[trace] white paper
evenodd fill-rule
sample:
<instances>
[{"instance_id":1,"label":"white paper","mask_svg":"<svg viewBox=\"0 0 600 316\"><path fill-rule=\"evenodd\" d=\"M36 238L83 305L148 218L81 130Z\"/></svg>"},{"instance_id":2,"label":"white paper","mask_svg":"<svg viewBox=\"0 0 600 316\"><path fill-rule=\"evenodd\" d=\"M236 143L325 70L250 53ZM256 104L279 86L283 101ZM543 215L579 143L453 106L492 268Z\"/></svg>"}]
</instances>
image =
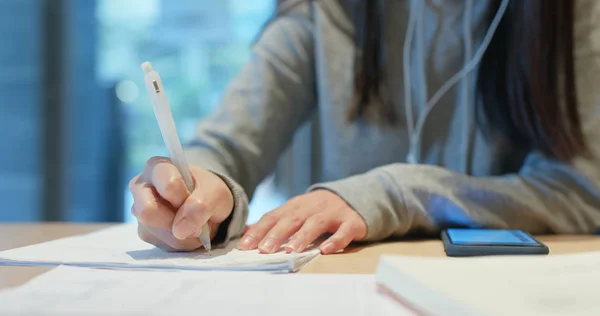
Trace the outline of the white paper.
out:
<instances>
[{"instance_id":1,"label":"white paper","mask_svg":"<svg viewBox=\"0 0 600 316\"><path fill-rule=\"evenodd\" d=\"M405 299L430 310L436 309L445 311L434 315L456 315L449 312L449 307L454 306L463 310L455 314L468 315L600 315L600 251L581 254L541 256L503 256L472 258L423 258L400 256L383 256L377 273L386 271L385 275L378 275L377 280L396 288L395 292ZM386 269L386 265L395 269Z\"/></svg>"},{"instance_id":2,"label":"white paper","mask_svg":"<svg viewBox=\"0 0 600 316\"><path fill-rule=\"evenodd\" d=\"M9 316L33 315L55 316L117 316L202 315L219 316L223 315L264 316L276 315L297 316L341 315L348 316L400 316L413 314L396 302L384 295L377 292L373 275L279 274L236 272L162 271L135 271L92 269L61 266L18 288L0 291L0 315Z\"/></svg>"},{"instance_id":3,"label":"white paper","mask_svg":"<svg viewBox=\"0 0 600 316\"><path fill-rule=\"evenodd\" d=\"M86 235L76 236L0 252L0 264L15 265L57 265L62 264L89 267L103 267L133 269L170 269L193 270L243 270L294 271L319 255L319 249L313 249L300 253L287 254L283 251L272 254L260 254L258 250L244 251L236 249L237 239L222 248L214 248L211 257L202 250L194 252L165 252L139 239L135 225L125 224Z\"/></svg>"}]
</instances>

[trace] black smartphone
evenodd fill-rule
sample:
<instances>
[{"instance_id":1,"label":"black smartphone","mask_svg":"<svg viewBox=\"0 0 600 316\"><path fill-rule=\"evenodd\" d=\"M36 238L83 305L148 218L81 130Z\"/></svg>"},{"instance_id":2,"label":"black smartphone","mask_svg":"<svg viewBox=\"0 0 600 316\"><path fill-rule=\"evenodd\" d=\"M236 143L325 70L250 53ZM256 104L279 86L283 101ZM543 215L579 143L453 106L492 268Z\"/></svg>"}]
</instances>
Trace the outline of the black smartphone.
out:
<instances>
[{"instance_id":1,"label":"black smartphone","mask_svg":"<svg viewBox=\"0 0 600 316\"><path fill-rule=\"evenodd\" d=\"M547 255L549 251L548 247L525 231L519 230L485 229L475 229L453 228L442 231L442 240L444 244L445 251L448 256L455 257L498 255Z\"/></svg>"}]
</instances>

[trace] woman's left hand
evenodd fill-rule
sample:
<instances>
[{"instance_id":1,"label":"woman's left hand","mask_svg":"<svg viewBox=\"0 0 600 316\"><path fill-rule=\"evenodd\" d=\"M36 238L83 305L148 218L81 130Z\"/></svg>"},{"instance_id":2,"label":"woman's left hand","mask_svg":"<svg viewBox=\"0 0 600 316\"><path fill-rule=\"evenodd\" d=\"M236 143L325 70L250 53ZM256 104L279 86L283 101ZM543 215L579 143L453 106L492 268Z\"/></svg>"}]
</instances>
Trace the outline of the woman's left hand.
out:
<instances>
[{"instance_id":1,"label":"woman's left hand","mask_svg":"<svg viewBox=\"0 0 600 316\"><path fill-rule=\"evenodd\" d=\"M355 211L340 197L335 193L325 190L316 190L309 193L295 197L280 207L264 215L258 222L247 229L240 242L239 248L243 250L258 249L264 253L272 253L278 251L282 245L291 237L285 248L287 252L301 252L324 233L333 233L333 235L320 245L320 249L323 254L331 254L343 249L352 241L357 241L365 238L367 231L366 223L359 214Z\"/></svg>"}]
</instances>

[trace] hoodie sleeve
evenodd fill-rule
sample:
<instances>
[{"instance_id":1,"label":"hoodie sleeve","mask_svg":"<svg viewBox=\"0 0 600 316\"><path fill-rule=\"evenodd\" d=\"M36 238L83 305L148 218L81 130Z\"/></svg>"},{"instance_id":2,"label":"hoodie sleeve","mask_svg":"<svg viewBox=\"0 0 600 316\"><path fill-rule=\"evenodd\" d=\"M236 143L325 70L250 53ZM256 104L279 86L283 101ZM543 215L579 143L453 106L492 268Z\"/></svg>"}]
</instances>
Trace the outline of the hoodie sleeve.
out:
<instances>
[{"instance_id":1,"label":"hoodie sleeve","mask_svg":"<svg viewBox=\"0 0 600 316\"><path fill-rule=\"evenodd\" d=\"M600 24L595 17L600 13L600 2L592 0L578 0L575 4L575 67L580 116L589 152L586 156L577 157L569 164L550 159L538 153L531 153L518 173L495 177L476 178L453 172L436 166L396 164L381 167L364 174L334 182L315 185L308 190L327 189L337 193L366 220L368 231L367 240L379 240L393 235L400 236L415 232L437 233L444 228L453 226L521 229L534 233L595 233L600 227L600 91L598 84L600 80Z\"/></svg>"},{"instance_id":2,"label":"hoodie sleeve","mask_svg":"<svg viewBox=\"0 0 600 316\"><path fill-rule=\"evenodd\" d=\"M199 124L192 142L186 148L188 163L206 168L221 177L232 191L234 198L234 209L230 217L219 230L217 241L224 242L241 234L244 228L248 211L248 197L252 196L256 187L274 168L276 160L285 147L291 140L295 131L309 116L315 105L313 44L312 26L308 3L303 3L281 8L287 12L268 25L254 46L250 60L229 86L216 110Z\"/></svg>"}]
</instances>

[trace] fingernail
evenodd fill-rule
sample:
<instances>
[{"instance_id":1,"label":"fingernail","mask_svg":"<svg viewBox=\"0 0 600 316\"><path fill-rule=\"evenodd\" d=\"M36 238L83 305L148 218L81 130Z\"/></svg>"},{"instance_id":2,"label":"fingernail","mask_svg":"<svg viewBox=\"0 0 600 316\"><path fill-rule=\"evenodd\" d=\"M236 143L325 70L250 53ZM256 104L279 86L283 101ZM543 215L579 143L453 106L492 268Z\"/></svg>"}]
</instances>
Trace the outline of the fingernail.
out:
<instances>
[{"instance_id":1,"label":"fingernail","mask_svg":"<svg viewBox=\"0 0 600 316\"><path fill-rule=\"evenodd\" d=\"M196 224L192 221L186 218L183 218L175 225L173 233L176 238L180 240L182 240L186 239L195 233L195 232L198 228Z\"/></svg>"},{"instance_id":2,"label":"fingernail","mask_svg":"<svg viewBox=\"0 0 600 316\"><path fill-rule=\"evenodd\" d=\"M297 240L293 240L287 244L286 247L285 246L287 252L299 252L300 248L300 242Z\"/></svg>"},{"instance_id":3,"label":"fingernail","mask_svg":"<svg viewBox=\"0 0 600 316\"><path fill-rule=\"evenodd\" d=\"M322 253L325 254L329 254L335 251L333 243L329 242L325 242L320 248Z\"/></svg>"},{"instance_id":4,"label":"fingernail","mask_svg":"<svg viewBox=\"0 0 600 316\"><path fill-rule=\"evenodd\" d=\"M240 240L239 247L244 249L248 249L252 246L253 240L252 236L245 236L241 241Z\"/></svg>"},{"instance_id":5,"label":"fingernail","mask_svg":"<svg viewBox=\"0 0 600 316\"><path fill-rule=\"evenodd\" d=\"M265 240L260 244L259 249L263 252L268 253L272 253L275 249L274 250L275 246L274 241L272 238L268 238Z\"/></svg>"}]
</instances>

